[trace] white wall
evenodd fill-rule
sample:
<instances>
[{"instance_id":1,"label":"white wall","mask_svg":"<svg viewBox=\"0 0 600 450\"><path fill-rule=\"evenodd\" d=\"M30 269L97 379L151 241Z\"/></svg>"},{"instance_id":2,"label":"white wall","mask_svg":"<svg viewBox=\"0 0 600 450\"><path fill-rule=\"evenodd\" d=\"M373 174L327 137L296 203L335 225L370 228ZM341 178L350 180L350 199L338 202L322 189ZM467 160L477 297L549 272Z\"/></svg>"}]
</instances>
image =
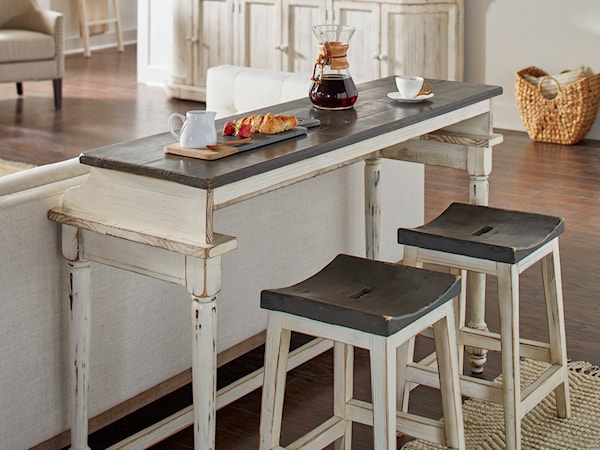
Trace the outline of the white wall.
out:
<instances>
[{"instance_id":1,"label":"white wall","mask_svg":"<svg viewBox=\"0 0 600 450\"><path fill-rule=\"evenodd\" d=\"M138 22L138 43L137 66L137 77L138 81L149 85L162 86L169 76L172 65L173 19L173 6L171 1L157 0L137 0Z\"/></svg>"},{"instance_id":2,"label":"white wall","mask_svg":"<svg viewBox=\"0 0 600 450\"><path fill-rule=\"evenodd\" d=\"M78 0L38 0L39 7L45 7L62 13L65 17L65 51L68 53L83 52L83 45L79 29ZM137 41L137 2L130 0L119 0L118 4L120 12L122 35L125 44ZM92 51L96 49L110 47L116 47L116 38L113 25L110 25L108 32L98 35L92 36L90 39ZM107 1L105 0L85 0L90 3L93 1ZM112 8L112 2L109 3Z\"/></svg>"},{"instance_id":3,"label":"white wall","mask_svg":"<svg viewBox=\"0 0 600 450\"><path fill-rule=\"evenodd\" d=\"M494 102L494 123L497 128L524 130L516 105L514 83L515 71L533 65L549 73L557 73L565 69L575 69L582 65L589 66L595 73L600 72L600 0L465 0L465 80L503 86L504 94ZM600 121L598 118L587 138L600 139Z\"/></svg>"}]
</instances>

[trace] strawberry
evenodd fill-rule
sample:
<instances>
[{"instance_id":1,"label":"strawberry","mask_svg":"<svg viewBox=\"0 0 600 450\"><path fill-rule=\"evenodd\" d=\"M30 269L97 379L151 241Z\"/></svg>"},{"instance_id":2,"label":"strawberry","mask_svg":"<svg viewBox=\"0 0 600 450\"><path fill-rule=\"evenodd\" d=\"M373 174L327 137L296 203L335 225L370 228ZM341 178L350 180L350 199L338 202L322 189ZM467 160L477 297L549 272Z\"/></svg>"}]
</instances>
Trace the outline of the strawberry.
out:
<instances>
[{"instance_id":1,"label":"strawberry","mask_svg":"<svg viewBox=\"0 0 600 450\"><path fill-rule=\"evenodd\" d=\"M246 138L250 137L252 133L251 131L251 127L247 124L241 124L238 129L237 132L237 136L242 138Z\"/></svg>"},{"instance_id":2,"label":"strawberry","mask_svg":"<svg viewBox=\"0 0 600 450\"><path fill-rule=\"evenodd\" d=\"M236 123L234 122L229 121L225 123L223 130L223 135L226 136L232 136L236 134L237 128Z\"/></svg>"}]
</instances>

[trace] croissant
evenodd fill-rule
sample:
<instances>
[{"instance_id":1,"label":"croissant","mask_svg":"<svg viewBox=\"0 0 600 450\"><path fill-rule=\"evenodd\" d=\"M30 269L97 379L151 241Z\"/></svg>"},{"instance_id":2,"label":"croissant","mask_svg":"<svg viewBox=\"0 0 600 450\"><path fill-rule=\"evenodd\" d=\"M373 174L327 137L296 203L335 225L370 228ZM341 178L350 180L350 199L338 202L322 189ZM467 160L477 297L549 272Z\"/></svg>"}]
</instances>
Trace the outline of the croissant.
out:
<instances>
[{"instance_id":1,"label":"croissant","mask_svg":"<svg viewBox=\"0 0 600 450\"><path fill-rule=\"evenodd\" d=\"M280 114L274 115L270 112L265 115L256 115L256 114L240 119L240 123L249 125L253 133L256 132L267 134L274 134L283 132L292 129L298 125L298 119L294 116L288 116Z\"/></svg>"}]
</instances>

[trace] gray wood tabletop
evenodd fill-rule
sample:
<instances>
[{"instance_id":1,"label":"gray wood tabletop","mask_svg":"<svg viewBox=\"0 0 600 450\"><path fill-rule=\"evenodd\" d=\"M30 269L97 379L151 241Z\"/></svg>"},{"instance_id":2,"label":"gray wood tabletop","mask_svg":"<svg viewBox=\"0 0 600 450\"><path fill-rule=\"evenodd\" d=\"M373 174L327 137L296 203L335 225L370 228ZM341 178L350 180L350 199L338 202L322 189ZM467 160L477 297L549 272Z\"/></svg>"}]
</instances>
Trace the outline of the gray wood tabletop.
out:
<instances>
[{"instance_id":1,"label":"gray wood tabletop","mask_svg":"<svg viewBox=\"0 0 600 450\"><path fill-rule=\"evenodd\" d=\"M211 189L347 146L393 130L411 125L491 98L502 94L502 87L472 83L437 80L426 80L432 83L435 95L430 99L417 103L401 103L387 97L387 93L396 91L394 77L388 77L358 85L359 95L353 109L338 111L320 110L313 108L308 97L254 111L260 114L268 112L295 115L299 118L318 118L321 122L320 126L308 129L308 134L221 159L209 161L163 153L165 146L174 143L174 138L168 132L103 147L85 152L79 157L82 164L158 178L204 189ZM250 114L246 113L218 120L216 126L219 131L226 121Z\"/></svg>"}]
</instances>

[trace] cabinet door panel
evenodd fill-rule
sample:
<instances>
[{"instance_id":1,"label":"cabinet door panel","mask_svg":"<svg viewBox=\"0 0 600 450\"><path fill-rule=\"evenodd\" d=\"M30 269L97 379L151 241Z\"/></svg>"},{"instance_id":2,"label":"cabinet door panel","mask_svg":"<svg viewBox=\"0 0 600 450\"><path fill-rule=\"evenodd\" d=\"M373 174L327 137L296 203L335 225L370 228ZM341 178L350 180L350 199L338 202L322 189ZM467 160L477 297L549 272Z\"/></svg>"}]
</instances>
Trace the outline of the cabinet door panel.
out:
<instances>
[{"instance_id":1,"label":"cabinet door panel","mask_svg":"<svg viewBox=\"0 0 600 450\"><path fill-rule=\"evenodd\" d=\"M240 2L240 9L239 22L236 31L239 31L237 42L238 46L238 52L236 56L236 64L263 69L278 69L277 64L278 56L276 46L279 39L280 20L276 12L276 7L273 1L245 0Z\"/></svg>"},{"instance_id":2,"label":"cabinet door panel","mask_svg":"<svg viewBox=\"0 0 600 450\"><path fill-rule=\"evenodd\" d=\"M447 4L425 5L386 5L382 6L382 50L385 56L382 60L382 76L395 74L418 75L433 78L457 80L462 78L462 70L458 67L457 16L457 9L455 5Z\"/></svg>"},{"instance_id":3,"label":"cabinet door panel","mask_svg":"<svg viewBox=\"0 0 600 450\"><path fill-rule=\"evenodd\" d=\"M197 82L194 84L205 84L205 80L206 70L210 67L222 64L233 64L233 35L232 18L233 4L231 0L204 0L200 2L201 6L201 12L199 16L201 20L201 24L200 31L201 35L198 51L200 60L198 65L199 69L198 78L202 79L201 83Z\"/></svg>"},{"instance_id":4,"label":"cabinet door panel","mask_svg":"<svg viewBox=\"0 0 600 450\"><path fill-rule=\"evenodd\" d=\"M311 76L315 60L319 51L317 41L312 31L312 26L326 23L328 10L323 0L291 0L284 1L283 12L284 25L282 30L283 36L283 43L279 50L282 56L281 70L305 74Z\"/></svg>"},{"instance_id":5,"label":"cabinet door panel","mask_svg":"<svg viewBox=\"0 0 600 450\"><path fill-rule=\"evenodd\" d=\"M349 43L348 58L350 66L349 70L355 83L359 83L376 79L380 77L379 61L380 49L379 41L380 29L380 5L376 3L344 1L334 1L334 23L356 27L356 31Z\"/></svg>"}]
</instances>

